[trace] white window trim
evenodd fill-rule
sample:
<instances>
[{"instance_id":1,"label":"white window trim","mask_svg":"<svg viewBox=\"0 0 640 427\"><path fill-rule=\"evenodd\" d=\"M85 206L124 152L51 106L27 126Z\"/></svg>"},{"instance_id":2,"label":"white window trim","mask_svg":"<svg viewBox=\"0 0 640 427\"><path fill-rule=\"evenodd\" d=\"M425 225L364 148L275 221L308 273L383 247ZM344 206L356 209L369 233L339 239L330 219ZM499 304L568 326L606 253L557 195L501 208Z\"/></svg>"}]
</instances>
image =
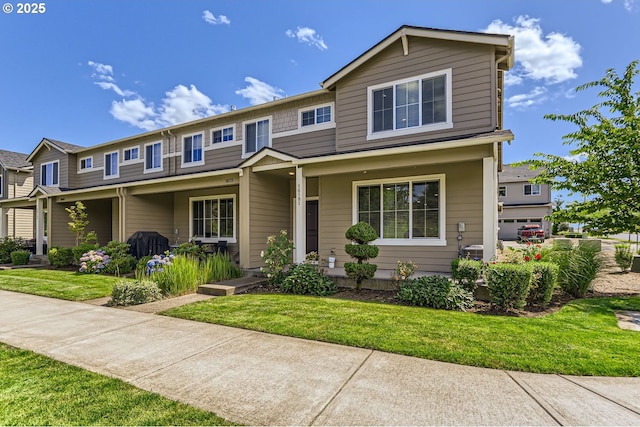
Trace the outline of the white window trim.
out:
<instances>
[{"instance_id":1,"label":"white window trim","mask_svg":"<svg viewBox=\"0 0 640 427\"><path fill-rule=\"evenodd\" d=\"M301 130L311 128L314 130L319 130L322 128L331 128L331 124L335 125L335 102L316 105L298 109L298 129ZM302 113L307 112L313 110L316 115L317 113L317 108L323 108L326 107L331 107L331 119L329 122L319 123L321 124L315 123L312 125L302 126ZM315 118L317 119L317 115Z\"/></svg>"},{"instance_id":2,"label":"white window trim","mask_svg":"<svg viewBox=\"0 0 640 427\"><path fill-rule=\"evenodd\" d=\"M137 146L133 146L125 148L122 149L122 155L120 163L123 164L139 163L141 159L140 147L138 144ZM138 157L135 159L125 160L125 151L129 150L133 150L131 149L138 149Z\"/></svg>"},{"instance_id":3,"label":"white window trim","mask_svg":"<svg viewBox=\"0 0 640 427\"><path fill-rule=\"evenodd\" d=\"M542 188L540 184L534 184L528 183L530 184L523 184L523 196L527 197L536 196L540 196L542 192ZM526 194L525 189L527 185L531 186L531 192L530 194ZM536 193L534 193L533 188L534 186L538 186L538 192Z\"/></svg>"},{"instance_id":4,"label":"white window trim","mask_svg":"<svg viewBox=\"0 0 640 427\"><path fill-rule=\"evenodd\" d=\"M222 126L211 129L210 134L211 139L208 147L207 145L207 149L210 150L228 147L231 146L235 146L239 144L236 138L237 134L236 124L232 125ZM218 143L214 143L214 138L213 134L217 131L223 131L229 128L233 128L233 139L229 141L223 141Z\"/></svg>"},{"instance_id":5,"label":"white window trim","mask_svg":"<svg viewBox=\"0 0 640 427\"><path fill-rule=\"evenodd\" d=\"M193 223L193 201L208 200L233 199L233 237L207 238L197 238L204 243L216 243L221 240L226 241L229 243L237 243L237 237L236 232L237 228L237 203L235 194L224 194L220 195L216 195L192 197L189 198L189 236L194 236Z\"/></svg>"},{"instance_id":6,"label":"white window trim","mask_svg":"<svg viewBox=\"0 0 640 427\"><path fill-rule=\"evenodd\" d=\"M4 188L3 176L0 172L0 198L2 198L4 193Z\"/></svg>"},{"instance_id":7,"label":"white window trim","mask_svg":"<svg viewBox=\"0 0 640 427\"><path fill-rule=\"evenodd\" d=\"M448 129L453 127L452 108L452 68L446 69L408 78L367 87L367 140L373 140L414 134ZM427 79L437 77L442 75L446 76L445 81L446 109L447 121L433 124L423 125L403 129L373 132L373 92L378 89L385 88L390 86L394 88L394 100L393 113L394 117L393 121L395 127L395 88L397 85L417 80ZM421 109L422 99L422 91L420 86L420 99L419 104Z\"/></svg>"},{"instance_id":8,"label":"white window trim","mask_svg":"<svg viewBox=\"0 0 640 427\"><path fill-rule=\"evenodd\" d=\"M163 155L163 141L155 141L144 144L143 149L144 153L143 164L143 174L161 172L163 171L164 156ZM148 146L152 146L160 143L160 166L156 168L147 168L146 157L146 150Z\"/></svg>"},{"instance_id":9,"label":"white window trim","mask_svg":"<svg viewBox=\"0 0 640 427\"><path fill-rule=\"evenodd\" d=\"M59 187L60 183L60 167L59 160L54 160L56 161L47 162L40 164L39 169L40 167L40 180L39 184L54 187ZM58 183L56 184L42 184L42 166L48 165L50 164L52 165L57 163L58 165ZM52 174L53 172L53 165L52 167Z\"/></svg>"},{"instance_id":10,"label":"white window trim","mask_svg":"<svg viewBox=\"0 0 640 427\"><path fill-rule=\"evenodd\" d=\"M107 180L110 179L114 179L119 178L120 168L120 156L119 149L115 151L109 152L105 152L103 158L105 161L103 167L103 179ZM110 175L106 175L106 156L114 154L115 152L117 159L116 163L117 167L117 173L115 174Z\"/></svg>"},{"instance_id":11,"label":"white window trim","mask_svg":"<svg viewBox=\"0 0 640 427\"><path fill-rule=\"evenodd\" d=\"M246 152L246 125L262 121L269 120L269 129L268 142L267 147L272 147L273 135L273 123L272 116L266 116L244 121L242 123L242 139L237 140L242 143L242 159L247 158L255 154L258 150L254 152Z\"/></svg>"},{"instance_id":12,"label":"white window trim","mask_svg":"<svg viewBox=\"0 0 640 427\"><path fill-rule=\"evenodd\" d=\"M199 166L205 164L205 131L199 131L194 133L186 134L181 135L181 148L180 152L181 162L181 168L185 168ZM184 154L185 142L184 143L185 138L196 136L197 135L202 135L202 160L193 162L195 161L185 163L184 158L185 158Z\"/></svg>"},{"instance_id":13,"label":"white window trim","mask_svg":"<svg viewBox=\"0 0 640 427\"><path fill-rule=\"evenodd\" d=\"M95 170L94 167L94 163L93 156L85 156L87 157L80 158L78 161L78 168L77 173L85 173L90 172ZM91 167L87 167L83 168L81 166L83 160L85 161L85 165L88 159L92 160L91 161Z\"/></svg>"},{"instance_id":14,"label":"white window trim","mask_svg":"<svg viewBox=\"0 0 640 427\"><path fill-rule=\"evenodd\" d=\"M406 238L400 239L385 239L380 237L371 243L376 245L385 246L447 246L446 235L446 174L435 174L433 175L413 176L388 179L380 179L357 181L352 181L352 224L358 223L358 195L357 191L359 186L376 185L381 185L395 183L400 183L412 181L439 181L439 232L440 236L437 238L422 238L410 239ZM384 225L381 217L381 230Z\"/></svg>"},{"instance_id":15,"label":"white window trim","mask_svg":"<svg viewBox=\"0 0 640 427\"><path fill-rule=\"evenodd\" d=\"M501 197L507 197L508 195L508 193L507 186L500 185L498 188L498 196ZM504 188L504 195L500 195L500 189L503 188Z\"/></svg>"}]
</instances>

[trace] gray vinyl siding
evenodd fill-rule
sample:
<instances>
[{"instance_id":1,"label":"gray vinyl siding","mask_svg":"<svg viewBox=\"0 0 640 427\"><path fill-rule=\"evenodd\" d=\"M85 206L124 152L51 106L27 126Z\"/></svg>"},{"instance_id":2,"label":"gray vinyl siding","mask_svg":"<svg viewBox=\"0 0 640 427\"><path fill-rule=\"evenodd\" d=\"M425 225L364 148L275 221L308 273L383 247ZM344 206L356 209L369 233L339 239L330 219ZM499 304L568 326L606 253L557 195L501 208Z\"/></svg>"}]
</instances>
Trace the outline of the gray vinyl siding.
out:
<instances>
[{"instance_id":1,"label":"gray vinyl siding","mask_svg":"<svg viewBox=\"0 0 640 427\"><path fill-rule=\"evenodd\" d=\"M505 183L503 182L499 183L499 187L506 186L507 197L499 197L499 201L503 202L505 205L516 204L528 204L551 203L551 191L549 185L545 184L540 184L540 188L541 192L540 195L524 195L524 185L531 184L527 181L523 181L519 182L509 182Z\"/></svg>"},{"instance_id":2,"label":"gray vinyl siding","mask_svg":"<svg viewBox=\"0 0 640 427\"><path fill-rule=\"evenodd\" d=\"M261 251L265 249L268 236L273 235L279 235L280 230L288 230L289 239L293 239L292 226L292 212L291 201L292 195L286 190L290 188L288 178L283 178L265 173L258 174L250 172L249 194L250 200L249 224L250 236L250 267L255 267L263 265L260 255Z\"/></svg>"},{"instance_id":3,"label":"gray vinyl siding","mask_svg":"<svg viewBox=\"0 0 640 427\"><path fill-rule=\"evenodd\" d=\"M446 42L434 40L410 38L409 55L404 57L401 42L397 41L374 58L337 83L336 90L337 150L344 151L410 143L417 140L422 141L434 140L491 131L496 128L495 106L496 96L495 91L496 81L493 48L457 42ZM448 129L367 141L367 88L374 85L381 84L443 70L452 68L452 114L453 128Z\"/></svg>"},{"instance_id":4,"label":"gray vinyl siding","mask_svg":"<svg viewBox=\"0 0 640 427\"><path fill-rule=\"evenodd\" d=\"M135 232L140 231L155 231L168 238L170 242L173 236L173 193L162 194L142 195L137 196L133 195L128 196L125 203L125 235L127 239Z\"/></svg>"},{"instance_id":5,"label":"gray vinyl siding","mask_svg":"<svg viewBox=\"0 0 640 427\"><path fill-rule=\"evenodd\" d=\"M335 129L328 129L319 131L303 133L296 135L272 139L272 147L275 149L297 157L308 157L334 153L335 151Z\"/></svg>"},{"instance_id":6,"label":"gray vinyl siding","mask_svg":"<svg viewBox=\"0 0 640 427\"><path fill-rule=\"evenodd\" d=\"M482 243L482 160L422 167L411 169L411 176L419 175L445 174L446 222L446 246L379 246L380 250L379 256L371 262L377 263L379 269L393 269L399 260L410 260L417 264L421 271L450 272L450 262L457 256L457 222L465 222L466 231L463 235L463 246ZM328 258L331 248L336 249L336 267L344 267L344 262L351 261L343 247L348 243L344 236L346 229L352 225L352 182L362 180L362 172L320 177L319 232L320 258ZM381 180L406 176L406 171L396 169L368 173L366 179Z\"/></svg>"}]
</instances>

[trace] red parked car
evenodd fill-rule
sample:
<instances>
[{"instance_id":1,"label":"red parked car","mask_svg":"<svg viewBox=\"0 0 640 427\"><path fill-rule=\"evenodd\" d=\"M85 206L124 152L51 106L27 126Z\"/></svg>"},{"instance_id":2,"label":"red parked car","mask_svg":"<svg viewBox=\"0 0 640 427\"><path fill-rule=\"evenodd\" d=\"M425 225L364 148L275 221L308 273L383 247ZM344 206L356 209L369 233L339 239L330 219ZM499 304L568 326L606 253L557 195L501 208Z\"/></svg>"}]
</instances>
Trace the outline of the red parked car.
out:
<instances>
[{"instance_id":1,"label":"red parked car","mask_svg":"<svg viewBox=\"0 0 640 427\"><path fill-rule=\"evenodd\" d=\"M521 241L539 241L543 242L545 238L545 232L543 228L538 224L528 224L518 228L517 233L518 239Z\"/></svg>"}]
</instances>

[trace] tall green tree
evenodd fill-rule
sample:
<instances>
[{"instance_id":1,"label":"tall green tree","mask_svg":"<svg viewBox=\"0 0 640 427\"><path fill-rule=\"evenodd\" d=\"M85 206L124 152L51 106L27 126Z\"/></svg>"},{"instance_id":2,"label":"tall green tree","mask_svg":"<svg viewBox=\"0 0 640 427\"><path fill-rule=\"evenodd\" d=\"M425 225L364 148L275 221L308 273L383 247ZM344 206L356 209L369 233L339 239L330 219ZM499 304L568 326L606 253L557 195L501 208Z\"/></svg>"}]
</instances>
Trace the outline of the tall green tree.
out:
<instances>
[{"instance_id":1,"label":"tall green tree","mask_svg":"<svg viewBox=\"0 0 640 427\"><path fill-rule=\"evenodd\" d=\"M584 223L588 229L603 233L640 232L640 92L633 92L634 78L639 74L637 59L627 66L623 75L619 76L614 69L609 69L602 79L581 85L575 90L578 92L593 88L599 88L598 97L604 100L590 108L573 114L549 114L544 117L553 121L563 121L575 124L579 128L563 137L563 144L575 146L570 152L571 159L549 154L535 153L537 159L520 162L542 172L531 182L550 184L555 190L568 190L569 194L580 194L582 199L568 204L564 208L553 212L550 219L555 222Z\"/></svg>"}]
</instances>

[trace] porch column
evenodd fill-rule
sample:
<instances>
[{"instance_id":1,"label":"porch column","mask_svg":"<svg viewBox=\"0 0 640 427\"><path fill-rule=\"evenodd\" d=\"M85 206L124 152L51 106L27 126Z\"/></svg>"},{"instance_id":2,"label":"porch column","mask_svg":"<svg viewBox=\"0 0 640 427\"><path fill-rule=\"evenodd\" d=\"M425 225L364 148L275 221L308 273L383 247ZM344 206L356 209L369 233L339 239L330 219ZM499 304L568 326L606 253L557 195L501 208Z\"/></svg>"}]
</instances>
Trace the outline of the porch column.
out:
<instances>
[{"instance_id":1,"label":"porch column","mask_svg":"<svg viewBox=\"0 0 640 427\"><path fill-rule=\"evenodd\" d=\"M37 198L36 203L36 230L35 228L36 236L36 255L43 255L44 233L44 222L45 224L44 215L44 198Z\"/></svg>"},{"instance_id":2,"label":"porch column","mask_svg":"<svg viewBox=\"0 0 640 427\"><path fill-rule=\"evenodd\" d=\"M5 208L0 207L0 238L3 238L8 237L8 216L9 210Z\"/></svg>"},{"instance_id":3,"label":"porch column","mask_svg":"<svg viewBox=\"0 0 640 427\"><path fill-rule=\"evenodd\" d=\"M483 159L483 260L488 261L496 255L497 239L498 216L497 212L498 208L497 185L497 161L492 157L487 157Z\"/></svg>"},{"instance_id":4,"label":"porch column","mask_svg":"<svg viewBox=\"0 0 640 427\"><path fill-rule=\"evenodd\" d=\"M296 193L295 204L295 239L294 243L295 247L294 260L295 263L300 263L304 261L306 253L306 177L303 176L303 168L296 166L296 182L295 189Z\"/></svg>"}]
</instances>

